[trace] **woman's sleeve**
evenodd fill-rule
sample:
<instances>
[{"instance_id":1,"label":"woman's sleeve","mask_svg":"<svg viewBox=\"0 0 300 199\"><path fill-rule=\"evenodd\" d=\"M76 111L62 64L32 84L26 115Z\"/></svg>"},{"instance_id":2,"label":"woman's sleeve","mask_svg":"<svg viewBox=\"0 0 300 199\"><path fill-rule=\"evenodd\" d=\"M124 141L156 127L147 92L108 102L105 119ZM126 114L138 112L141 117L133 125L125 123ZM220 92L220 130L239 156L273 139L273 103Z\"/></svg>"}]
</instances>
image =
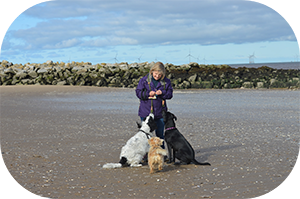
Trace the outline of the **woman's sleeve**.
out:
<instances>
[{"instance_id":1,"label":"woman's sleeve","mask_svg":"<svg viewBox=\"0 0 300 199\"><path fill-rule=\"evenodd\" d=\"M162 90L162 95L163 99L171 99L173 96L173 88L172 88L170 80L167 82L166 80L166 89Z\"/></svg>"},{"instance_id":2,"label":"woman's sleeve","mask_svg":"<svg viewBox=\"0 0 300 199\"><path fill-rule=\"evenodd\" d=\"M144 87L143 83L143 79L141 79L138 84L137 88L136 89L136 95L139 99L144 100L148 99L149 95L149 94L148 90Z\"/></svg>"}]
</instances>

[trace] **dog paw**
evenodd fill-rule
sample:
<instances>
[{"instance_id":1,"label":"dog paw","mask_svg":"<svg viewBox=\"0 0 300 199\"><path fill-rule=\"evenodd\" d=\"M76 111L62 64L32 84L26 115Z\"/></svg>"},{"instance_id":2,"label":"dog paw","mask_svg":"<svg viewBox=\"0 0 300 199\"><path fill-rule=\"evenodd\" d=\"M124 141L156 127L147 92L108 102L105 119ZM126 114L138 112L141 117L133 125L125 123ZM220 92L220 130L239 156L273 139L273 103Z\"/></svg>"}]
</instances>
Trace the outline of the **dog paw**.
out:
<instances>
[{"instance_id":1,"label":"dog paw","mask_svg":"<svg viewBox=\"0 0 300 199\"><path fill-rule=\"evenodd\" d=\"M132 165L130 166L132 167L142 167L142 164L134 164Z\"/></svg>"}]
</instances>

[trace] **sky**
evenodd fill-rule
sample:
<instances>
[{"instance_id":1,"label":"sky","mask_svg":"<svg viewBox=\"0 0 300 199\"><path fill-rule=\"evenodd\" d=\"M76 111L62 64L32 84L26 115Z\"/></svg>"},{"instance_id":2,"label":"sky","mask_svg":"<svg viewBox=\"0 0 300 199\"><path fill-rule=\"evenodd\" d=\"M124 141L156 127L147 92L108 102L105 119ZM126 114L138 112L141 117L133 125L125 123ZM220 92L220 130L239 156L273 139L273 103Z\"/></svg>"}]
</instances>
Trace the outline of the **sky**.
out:
<instances>
[{"instance_id":1,"label":"sky","mask_svg":"<svg viewBox=\"0 0 300 199\"><path fill-rule=\"evenodd\" d=\"M289 23L278 12L263 4L254 1L234 0L129 0L124 1L118 0L61 0L45 2L34 0L32 4L27 5L21 13L16 13L16 17L6 29L2 30L4 36L2 38L0 60L7 60L14 63L42 63L48 60L61 62L82 61L94 64L99 63L160 61L164 63L183 64L196 61L200 64L232 64L249 63L249 57L253 54L255 63L299 61L299 47L295 33ZM17 3L22 1L11 0ZM286 4L292 1L286 0Z\"/></svg>"}]
</instances>

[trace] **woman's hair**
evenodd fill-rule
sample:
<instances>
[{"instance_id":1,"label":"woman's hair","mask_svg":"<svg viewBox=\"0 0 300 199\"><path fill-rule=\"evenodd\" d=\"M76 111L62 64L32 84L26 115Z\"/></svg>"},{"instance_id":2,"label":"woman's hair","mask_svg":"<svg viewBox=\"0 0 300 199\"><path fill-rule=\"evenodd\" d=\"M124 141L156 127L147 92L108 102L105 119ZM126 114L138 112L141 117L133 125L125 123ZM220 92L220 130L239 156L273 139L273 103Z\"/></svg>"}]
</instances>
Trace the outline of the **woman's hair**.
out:
<instances>
[{"instance_id":1,"label":"woman's hair","mask_svg":"<svg viewBox=\"0 0 300 199\"><path fill-rule=\"evenodd\" d=\"M151 67L150 72L151 75L154 71L158 71L162 76L161 75L161 80L163 80L165 78L166 72L164 65L162 62L157 62Z\"/></svg>"}]
</instances>

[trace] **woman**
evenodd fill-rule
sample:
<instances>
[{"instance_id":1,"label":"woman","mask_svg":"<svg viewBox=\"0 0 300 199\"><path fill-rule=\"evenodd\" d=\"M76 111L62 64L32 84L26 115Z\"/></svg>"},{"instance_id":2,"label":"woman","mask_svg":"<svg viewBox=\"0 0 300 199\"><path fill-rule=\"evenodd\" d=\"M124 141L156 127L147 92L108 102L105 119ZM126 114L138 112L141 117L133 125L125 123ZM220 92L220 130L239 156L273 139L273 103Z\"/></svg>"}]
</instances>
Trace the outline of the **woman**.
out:
<instances>
[{"instance_id":1,"label":"woman","mask_svg":"<svg viewBox=\"0 0 300 199\"><path fill-rule=\"evenodd\" d=\"M167 105L165 100L173 98L173 89L171 85L171 81L165 77L166 73L163 63L157 62L152 68L151 66L150 72L140 80L138 85L136 89L136 96L140 99L140 103L138 115L140 116L142 120L148 116L152 112L155 117L155 121L157 125L156 136L164 140L164 124L162 116L162 111L163 109L167 110ZM164 148L164 144L162 147Z\"/></svg>"}]
</instances>

